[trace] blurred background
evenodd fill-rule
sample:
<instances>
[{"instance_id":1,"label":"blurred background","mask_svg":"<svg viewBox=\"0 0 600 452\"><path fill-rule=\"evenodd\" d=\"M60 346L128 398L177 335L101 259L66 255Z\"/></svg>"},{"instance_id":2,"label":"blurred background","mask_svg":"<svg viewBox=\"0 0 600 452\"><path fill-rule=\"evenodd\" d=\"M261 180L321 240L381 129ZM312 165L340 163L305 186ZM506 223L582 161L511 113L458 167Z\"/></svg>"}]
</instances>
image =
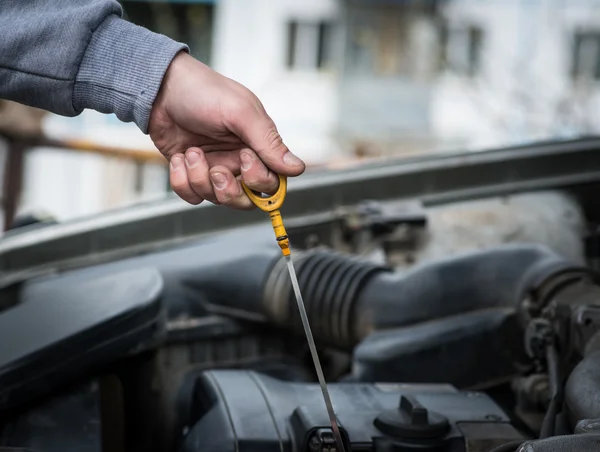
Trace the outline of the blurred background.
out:
<instances>
[{"instance_id":1,"label":"blurred background","mask_svg":"<svg viewBox=\"0 0 600 452\"><path fill-rule=\"evenodd\" d=\"M344 165L366 159L422 155L443 152L487 149L501 146L595 134L600 127L600 0L121 0L127 20L187 43L195 57L253 90L263 102L289 147L312 167ZM87 111L75 118L65 118L0 100L0 161L5 169L2 175L3 225L15 216L40 211L60 222L171 195L167 165L149 140L135 125L121 123L114 117Z\"/></svg>"}]
</instances>

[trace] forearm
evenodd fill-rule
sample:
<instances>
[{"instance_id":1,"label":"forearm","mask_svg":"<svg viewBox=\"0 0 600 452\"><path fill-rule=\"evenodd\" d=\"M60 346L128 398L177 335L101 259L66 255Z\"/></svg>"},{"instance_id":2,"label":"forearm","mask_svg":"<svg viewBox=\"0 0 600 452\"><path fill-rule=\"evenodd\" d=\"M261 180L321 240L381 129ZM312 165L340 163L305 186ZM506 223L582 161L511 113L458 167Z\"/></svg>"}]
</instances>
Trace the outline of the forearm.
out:
<instances>
[{"instance_id":1,"label":"forearm","mask_svg":"<svg viewBox=\"0 0 600 452\"><path fill-rule=\"evenodd\" d=\"M133 121L146 133L150 111L164 74L173 57L187 47L166 37L136 26L121 19L122 12L119 3L113 0L0 0L2 4L0 8L0 97L47 110L65 116L75 116L85 109L91 109L104 113L114 113L123 121Z\"/></svg>"}]
</instances>

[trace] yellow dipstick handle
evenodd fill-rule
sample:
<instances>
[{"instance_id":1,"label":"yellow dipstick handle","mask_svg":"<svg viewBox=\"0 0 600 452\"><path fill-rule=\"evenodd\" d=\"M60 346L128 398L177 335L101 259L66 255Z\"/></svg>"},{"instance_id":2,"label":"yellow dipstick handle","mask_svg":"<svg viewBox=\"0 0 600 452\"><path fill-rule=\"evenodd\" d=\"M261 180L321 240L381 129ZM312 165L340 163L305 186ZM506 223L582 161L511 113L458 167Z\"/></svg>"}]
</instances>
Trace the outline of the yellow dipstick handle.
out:
<instances>
[{"instance_id":1,"label":"yellow dipstick handle","mask_svg":"<svg viewBox=\"0 0 600 452\"><path fill-rule=\"evenodd\" d=\"M284 256L289 256L291 251L289 240L279 209L282 205L286 196L287 186L287 177L278 174L279 180L279 186L276 193L269 197L263 197L249 188L242 182L242 187L249 198L259 209L269 213L272 224L278 244L280 247Z\"/></svg>"}]
</instances>

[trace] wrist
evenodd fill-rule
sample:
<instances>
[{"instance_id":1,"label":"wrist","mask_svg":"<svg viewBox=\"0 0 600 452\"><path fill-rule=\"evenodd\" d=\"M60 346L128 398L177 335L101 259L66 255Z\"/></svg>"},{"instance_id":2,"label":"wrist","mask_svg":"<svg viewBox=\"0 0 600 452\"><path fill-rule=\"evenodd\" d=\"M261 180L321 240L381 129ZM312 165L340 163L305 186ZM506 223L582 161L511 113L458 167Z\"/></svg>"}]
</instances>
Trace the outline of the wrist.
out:
<instances>
[{"instance_id":1,"label":"wrist","mask_svg":"<svg viewBox=\"0 0 600 452\"><path fill-rule=\"evenodd\" d=\"M167 69L151 110L148 126L148 133L152 136L154 131L160 128L160 124L168 118L172 120L177 117L183 122L195 121L199 118L193 118L182 114L190 104L191 99L204 98L197 95L199 86L206 88L202 92L215 94L215 86L211 83L210 74L217 74L209 67L194 58L188 52L180 51L173 59Z\"/></svg>"},{"instance_id":2,"label":"wrist","mask_svg":"<svg viewBox=\"0 0 600 452\"><path fill-rule=\"evenodd\" d=\"M123 122L135 122L142 132L147 133L150 114L164 76L172 62L180 52L188 52L188 47L167 37L137 26L114 15L108 17L93 33L82 60L75 82L73 100L74 108L79 111L88 108L104 113L113 113Z\"/></svg>"}]
</instances>

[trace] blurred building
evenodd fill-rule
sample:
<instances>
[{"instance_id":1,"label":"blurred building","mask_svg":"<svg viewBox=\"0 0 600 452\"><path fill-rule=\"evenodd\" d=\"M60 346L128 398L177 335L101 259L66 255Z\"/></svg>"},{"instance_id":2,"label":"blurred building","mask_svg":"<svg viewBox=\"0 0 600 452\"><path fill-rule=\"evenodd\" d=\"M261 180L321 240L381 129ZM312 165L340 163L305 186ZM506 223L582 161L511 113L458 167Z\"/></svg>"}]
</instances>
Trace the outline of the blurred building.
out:
<instances>
[{"instance_id":1,"label":"blurred building","mask_svg":"<svg viewBox=\"0 0 600 452\"><path fill-rule=\"evenodd\" d=\"M431 130L445 147L461 147L480 148L551 138L565 138L585 134L595 134L600 130L599 111L600 89L600 0L512 0L496 1L456 0L448 2L443 8L444 30L442 37L444 56L444 69L435 83L430 122Z\"/></svg>"},{"instance_id":2,"label":"blurred building","mask_svg":"<svg viewBox=\"0 0 600 452\"><path fill-rule=\"evenodd\" d=\"M213 58L213 64L216 69L248 86L256 92L275 119L282 135L290 147L310 162L318 163L356 151L369 153L374 146L392 143L400 137L406 143L427 148L430 138L429 121L433 78L436 71L438 44L436 38L437 2L308 0L300 2L293 0L220 0L217 8Z\"/></svg>"},{"instance_id":3,"label":"blurred building","mask_svg":"<svg viewBox=\"0 0 600 452\"><path fill-rule=\"evenodd\" d=\"M168 1L122 0L127 19L190 44L193 55L256 92L275 121L288 146L311 164L356 156L423 152L497 146L528 140L597 132L600 66L600 0L174 0ZM62 219L87 214L140 200L164 196L168 189L167 169L157 164L135 165L94 156L40 150L28 155L24 206L42 206ZM106 144L152 149L151 141L131 124L122 124L114 117L87 112L76 118L49 117L44 127L51 136L84 138Z\"/></svg>"}]
</instances>

